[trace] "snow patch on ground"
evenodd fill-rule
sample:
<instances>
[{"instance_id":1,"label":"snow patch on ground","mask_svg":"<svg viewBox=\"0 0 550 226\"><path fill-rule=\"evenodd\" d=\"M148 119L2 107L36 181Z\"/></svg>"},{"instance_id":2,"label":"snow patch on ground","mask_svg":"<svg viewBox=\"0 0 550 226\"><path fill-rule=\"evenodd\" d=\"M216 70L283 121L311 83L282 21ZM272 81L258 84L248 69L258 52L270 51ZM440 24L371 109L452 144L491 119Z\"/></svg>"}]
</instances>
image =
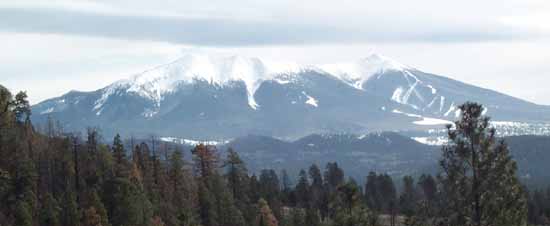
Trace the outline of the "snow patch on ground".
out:
<instances>
[{"instance_id":1,"label":"snow patch on ground","mask_svg":"<svg viewBox=\"0 0 550 226\"><path fill-rule=\"evenodd\" d=\"M432 94L436 94L437 93L437 89L436 89L431 85L427 85L427 87L431 89Z\"/></svg>"},{"instance_id":2,"label":"snow patch on ground","mask_svg":"<svg viewBox=\"0 0 550 226\"><path fill-rule=\"evenodd\" d=\"M145 111L141 114L146 118L151 118L157 114L158 114L158 110L149 109L145 109Z\"/></svg>"},{"instance_id":3,"label":"snow patch on ground","mask_svg":"<svg viewBox=\"0 0 550 226\"><path fill-rule=\"evenodd\" d=\"M51 107L39 113L42 114L46 114L51 113L55 110L53 109L55 108Z\"/></svg>"},{"instance_id":4,"label":"snow patch on ground","mask_svg":"<svg viewBox=\"0 0 550 226\"><path fill-rule=\"evenodd\" d=\"M395 89L392 95L391 99L396 102L399 103L403 103L401 99L401 97L404 91L402 87L399 87Z\"/></svg>"},{"instance_id":5,"label":"snow patch on ground","mask_svg":"<svg viewBox=\"0 0 550 226\"><path fill-rule=\"evenodd\" d=\"M317 100L313 97L309 95L304 91L302 91L302 94L306 96L307 97L307 101L306 99L305 103L315 107L318 107L318 100Z\"/></svg>"},{"instance_id":6,"label":"snow patch on ground","mask_svg":"<svg viewBox=\"0 0 550 226\"><path fill-rule=\"evenodd\" d=\"M396 109L395 108L392 112L392 113L401 114L411 117L422 118L422 116L420 115L412 114L403 112Z\"/></svg>"},{"instance_id":7,"label":"snow patch on ground","mask_svg":"<svg viewBox=\"0 0 550 226\"><path fill-rule=\"evenodd\" d=\"M442 125L453 124L453 122L446 120L434 118L424 117L423 116L422 120L412 122L417 125Z\"/></svg>"},{"instance_id":8,"label":"snow patch on ground","mask_svg":"<svg viewBox=\"0 0 550 226\"><path fill-rule=\"evenodd\" d=\"M444 145L448 143L448 139L446 137L440 136L438 137L410 137L414 140L418 142L423 144L430 145L439 146Z\"/></svg>"},{"instance_id":9,"label":"snow patch on ground","mask_svg":"<svg viewBox=\"0 0 550 226\"><path fill-rule=\"evenodd\" d=\"M446 117L452 112L456 110L457 109L454 102L452 102L448 110L444 115Z\"/></svg>"},{"instance_id":10,"label":"snow patch on ground","mask_svg":"<svg viewBox=\"0 0 550 226\"><path fill-rule=\"evenodd\" d=\"M187 145L194 146L201 144L208 145L223 145L228 143L232 140L222 140L214 141L216 140L204 141L194 140L182 138L170 137L161 137L160 139L161 141L170 142Z\"/></svg>"}]
</instances>

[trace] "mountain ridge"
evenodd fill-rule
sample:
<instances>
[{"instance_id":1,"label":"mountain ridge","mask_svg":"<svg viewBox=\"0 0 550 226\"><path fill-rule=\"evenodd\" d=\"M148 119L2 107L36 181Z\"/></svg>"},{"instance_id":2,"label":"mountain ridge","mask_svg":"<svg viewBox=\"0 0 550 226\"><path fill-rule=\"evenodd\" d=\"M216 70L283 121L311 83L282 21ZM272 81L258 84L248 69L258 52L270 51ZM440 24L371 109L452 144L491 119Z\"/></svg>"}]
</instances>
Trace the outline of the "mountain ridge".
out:
<instances>
[{"instance_id":1,"label":"mountain ridge","mask_svg":"<svg viewBox=\"0 0 550 226\"><path fill-rule=\"evenodd\" d=\"M500 121L525 122L550 122L550 107L532 103L494 91L442 76L426 73L383 56L374 54L348 65L337 73L334 64L327 70L321 65L277 65L267 64L257 58L247 58L235 56L185 56L171 63L159 66L92 92L70 92L60 97L50 99L33 106L33 120L42 124L50 115L60 120L69 130L80 130L88 126L97 126L105 129L108 134L117 133L131 134L156 133L165 136L194 136L198 138L230 138L251 134L286 137L298 137L314 133L336 133L340 132L357 133L392 130L424 130L439 128L457 118L461 114L457 106L466 101L476 101L486 105L485 113Z\"/></svg>"}]
</instances>

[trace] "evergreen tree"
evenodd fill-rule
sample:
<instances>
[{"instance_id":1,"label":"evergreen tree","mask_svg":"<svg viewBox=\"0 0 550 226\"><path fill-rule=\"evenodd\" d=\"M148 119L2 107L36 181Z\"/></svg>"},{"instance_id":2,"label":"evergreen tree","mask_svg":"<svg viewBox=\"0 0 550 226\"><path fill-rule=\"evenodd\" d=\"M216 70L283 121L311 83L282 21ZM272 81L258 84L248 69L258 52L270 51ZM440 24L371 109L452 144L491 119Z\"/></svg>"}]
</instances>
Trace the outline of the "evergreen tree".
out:
<instances>
[{"instance_id":1,"label":"evergreen tree","mask_svg":"<svg viewBox=\"0 0 550 226\"><path fill-rule=\"evenodd\" d=\"M256 223L257 226L278 226L278 222L274 215L273 214L268 204L264 199L260 199L258 203L258 207L259 211L257 216Z\"/></svg>"},{"instance_id":2,"label":"evergreen tree","mask_svg":"<svg viewBox=\"0 0 550 226\"><path fill-rule=\"evenodd\" d=\"M64 198L62 203L61 203L63 207L62 210L63 215L62 220L62 225L65 226L79 226L80 224L80 213L79 211L75 193L72 191L68 191L64 194Z\"/></svg>"},{"instance_id":3,"label":"evergreen tree","mask_svg":"<svg viewBox=\"0 0 550 226\"><path fill-rule=\"evenodd\" d=\"M228 184L234 198L241 202L248 202L248 197L246 188L248 187L247 182L247 176L248 172L244 163L240 158L238 154L233 149L229 148L228 153L227 159L224 164L226 171L225 177L227 178Z\"/></svg>"},{"instance_id":4,"label":"evergreen tree","mask_svg":"<svg viewBox=\"0 0 550 226\"><path fill-rule=\"evenodd\" d=\"M286 170L282 169L284 170L281 170L281 201L288 203L290 200L290 194L292 190L292 181Z\"/></svg>"},{"instance_id":5,"label":"evergreen tree","mask_svg":"<svg viewBox=\"0 0 550 226\"><path fill-rule=\"evenodd\" d=\"M415 213L417 198L415 189L414 184L414 179L410 176L405 176L403 179L403 191L400 197L400 201L401 213L408 217L412 217Z\"/></svg>"},{"instance_id":6,"label":"evergreen tree","mask_svg":"<svg viewBox=\"0 0 550 226\"><path fill-rule=\"evenodd\" d=\"M437 194L437 184L435 180L431 175L427 175L423 174L419 179L418 184L422 192L423 198L430 202L431 202L435 201Z\"/></svg>"},{"instance_id":7,"label":"evergreen tree","mask_svg":"<svg viewBox=\"0 0 550 226\"><path fill-rule=\"evenodd\" d=\"M195 184L191 174L186 170L182 152L177 148L172 154L170 158L170 164L168 172L169 183L171 188L170 192L172 193L172 200L169 200L174 209L172 215L175 215L177 219L176 225L182 224L185 225L196 225L197 223L195 209L197 200L194 194L196 193ZM172 223L168 224L172 226Z\"/></svg>"},{"instance_id":8,"label":"evergreen tree","mask_svg":"<svg viewBox=\"0 0 550 226\"><path fill-rule=\"evenodd\" d=\"M271 169L269 170L265 169L261 171L259 180L260 192L261 197L265 199L268 203L273 204L273 201L278 198L280 191L279 179L275 171Z\"/></svg>"},{"instance_id":9,"label":"evergreen tree","mask_svg":"<svg viewBox=\"0 0 550 226\"><path fill-rule=\"evenodd\" d=\"M258 201L260 198L260 185L258 181L257 176L254 174L250 177L249 182L249 190L248 195L250 199L250 202L254 203Z\"/></svg>"},{"instance_id":10,"label":"evergreen tree","mask_svg":"<svg viewBox=\"0 0 550 226\"><path fill-rule=\"evenodd\" d=\"M332 163L328 162L325 168L324 176L324 180L330 193L335 192L338 187L345 183L344 174L344 173L342 169L340 168L336 162Z\"/></svg>"},{"instance_id":11,"label":"evergreen tree","mask_svg":"<svg viewBox=\"0 0 550 226\"><path fill-rule=\"evenodd\" d=\"M97 212L94 207L91 207L87 209L83 212L82 226L103 226L101 223L102 221L101 217Z\"/></svg>"},{"instance_id":12,"label":"evergreen tree","mask_svg":"<svg viewBox=\"0 0 550 226\"><path fill-rule=\"evenodd\" d=\"M133 225L138 226L144 226L148 225L151 218L152 218L153 212L152 206L140 184L135 184L129 180L124 178L117 178L108 183L106 189L106 199L112 200L111 205L108 207L109 211L109 218L113 226ZM95 208L94 211L98 214Z\"/></svg>"},{"instance_id":13,"label":"evergreen tree","mask_svg":"<svg viewBox=\"0 0 550 226\"><path fill-rule=\"evenodd\" d=\"M306 210L306 214L305 225L312 226L319 226L321 222L319 213L318 209L314 208L307 208Z\"/></svg>"},{"instance_id":14,"label":"evergreen tree","mask_svg":"<svg viewBox=\"0 0 550 226\"><path fill-rule=\"evenodd\" d=\"M525 195L516 176L517 167L509 153L506 143L502 140L498 141L495 136L496 132L494 128L490 128L489 118L482 115L483 107L475 103L466 103L458 107L461 111L460 121L455 122L455 127L447 126L450 143L443 148L443 156L440 163L442 170L442 181L445 193L448 198L449 212L446 216L452 225L472 225L476 226L487 225L524 225L526 220L526 204Z\"/></svg>"},{"instance_id":15,"label":"evergreen tree","mask_svg":"<svg viewBox=\"0 0 550 226\"><path fill-rule=\"evenodd\" d=\"M323 181L319 167L317 165L313 164L309 169L309 175L311 182L310 188L309 191L309 199L310 203L309 206L318 209L320 209L325 199L324 196L324 190Z\"/></svg>"},{"instance_id":16,"label":"evergreen tree","mask_svg":"<svg viewBox=\"0 0 550 226\"><path fill-rule=\"evenodd\" d=\"M113 157L115 161L115 176L122 177L128 176L127 173L127 165L126 152L120 136L119 134L116 134L113 141L112 151L113 153Z\"/></svg>"},{"instance_id":17,"label":"evergreen tree","mask_svg":"<svg viewBox=\"0 0 550 226\"><path fill-rule=\"evenodd\" d=\"M89 207L93 207L96 212L100 217L101 221L101 225L105 226L109 226L110 224L109 223L108 214L106 209L98 194L97 190L93 189L89 192L88 197Z\"/></svg>"},{"instance_id":18,"label":"evergreen tree","mask_svg":"<svg viewBox=\"0 0 550 226\"><path fill-rule=\"evenodd\" d=\"M374 172L369 172L364 189L365 189L364 196L365 194L366 202L368 207L374 210L381 211L382 207L381 201L381 197L378 190L378 177L376 173Z\"/></svg>"},{"instance_id":19,"label":"evergreen tree","mask_svg":"<svg viewBox=\"0 0 550 226\"><path fill-rule=\"evenodd\" d=\"M21 122L27 121L28 123L31 114L31 110L29 102L27 99L28 96L27 96L26 92L20 92L16 94L14 102L12 103L13 107L13 111L15 115L16 121Z\"/></svg>"},{"instance_id":20,"label":"evergreen tree","mask_svg":"<svg viewBox=\"0 0 550 226\"><path fill-rule=\"evenodd\" d=\"M308 196L309 198L309 184L307 175L305 171L301 170L299 174L298 184L296 185L295 189L296 201L296 205L299 207L303 207L301 208L307 207L307 206L309 202Z\"/></svg>"},{"instance_id":21,"label":"evergreen tree","mask_svg":"<svg viewBox=\"0 0 550 226\"><path fill-rule=\"evenodd\" d=\"M32 207L27 202L27 201L22 200L18 200L15 205L15 225L20 226L33 226Z\"/></svg>"},{"instance_id":22,"label":"evergreen tree","mask_svg":"<svg viewBox=\"0 0 550 226\"><path fill-rule=\"evenodd\" d=\"M60 225L59 214L61 210L57 201L50 193L45 194L45 199L42 206L40 216L40 225L43 226L58 226Z\"/></svg>"}]
</instances>

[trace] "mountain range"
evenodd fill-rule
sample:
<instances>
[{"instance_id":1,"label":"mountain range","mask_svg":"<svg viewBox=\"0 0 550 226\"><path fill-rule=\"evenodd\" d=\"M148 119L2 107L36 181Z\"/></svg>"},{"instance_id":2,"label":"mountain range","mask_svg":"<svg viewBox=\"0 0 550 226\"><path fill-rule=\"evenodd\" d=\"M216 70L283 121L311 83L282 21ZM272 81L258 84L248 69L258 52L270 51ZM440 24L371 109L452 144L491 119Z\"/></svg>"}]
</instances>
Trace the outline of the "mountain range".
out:
<instances>
[{"instance_id":1,"label":"mountain range","mask_svg":"<svg viewBox=\"0 0 550 226\"><path fill-rule=\"evenodd\" d=\"M237 138L251 134L289 139L295 139L316 133L325 134L343 133L364 134L379 131L432 131L452 122L461 114L457 106L466 101L475 101L485 105L484 114L490 115L497 124L521 123L531 125L541 125L531 131L547 131L546 123L550 122L550 107L536 104L495 91L482 88L446 77L428 73L377 54L373 54L353 62L318 65L278 64L266 63L260 59L247 57L188 54L168 64L159 66L91 92L72 91L59 97L52 98L32 106L34 123L44 123L49 116L60 121L66 130L81 130L89 126L98 126L107 137L116 134L142 136L153 134L165 137L182 137L204 140Z\"/></svg>"},{"instance_id":2,"label":"mountain range","mask_svg":"<svg viewBox=\"0 0 550 226\"><path fill-rule=\"evenodd\" d=\"M321 169L329 162L336 162L346 171L346 176L350 176L362 182L369 171L384 172L396 178L406 175L418 176L424 173L436 174L440 172L438 161L441 157L441 146L423 144L401 134L393 132L383 132L364 135L338 134L313 134L291 141L266 136L250 135L230 140L206 143L216 146L220 156L225 157L229 148L237 151L251 173L258 173L263 169L273 169L278 172L284 168L295 179L301 169L307 169L312 164L317 164ZM505 140L518 166L518 176L526 183L532 185L545 185L550 177L550 167L547 163L550 159L550 153L548 149L550 145L550 136L541 136L525 135L523 136L506 136ZM191 151L199 141L186 139L165 137L160 139L169 146L180 145L188 160L191 160ZM163 145L159 145L161 152L165 149ZM150 139L142 141L151 144Z\"/></svg>"}]
</instances>

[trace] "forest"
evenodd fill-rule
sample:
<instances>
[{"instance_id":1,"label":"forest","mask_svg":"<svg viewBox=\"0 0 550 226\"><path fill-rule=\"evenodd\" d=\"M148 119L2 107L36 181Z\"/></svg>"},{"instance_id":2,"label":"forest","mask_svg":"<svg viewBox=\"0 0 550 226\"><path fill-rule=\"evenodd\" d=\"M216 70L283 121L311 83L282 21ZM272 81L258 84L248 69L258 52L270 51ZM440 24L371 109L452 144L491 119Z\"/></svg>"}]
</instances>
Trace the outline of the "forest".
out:
<instances>
[{"instance_id":1,"label":"forest","mask_svg":"<svg viewBox=\"0 0 550 226\"><path fill-rule=\"evenodd\" d=\"M228 150L226 156L220 156L215 146L199 144L188 153L184 153L177 145L131 141L129 146L119 134L106 143L97 128L88 128L86 134L68 133L52 121L39 133L30 120L30 106L24 91L14 95L0 86L0 226L246 226L381 226L412 225L425 226L456 225L489 226L550 225L550 189L530 188L523 186L517 176L517 167L505 141L495 136L496 131L489 126L489 117L483 116L481 104L467 102L460 106L462 113L455 125L447 127L450 142L442 148L438 174L394 178L383 172L365 172L366 184L357 184L357 178L349 178L335 161L324 166L313 165L300 171L298 178L290 178L285 170L279 172L269 169L253 172L248 171L237 150ZM192 156L192 161L185 160L187 155Z\"/></svg>"}]
</instances>

